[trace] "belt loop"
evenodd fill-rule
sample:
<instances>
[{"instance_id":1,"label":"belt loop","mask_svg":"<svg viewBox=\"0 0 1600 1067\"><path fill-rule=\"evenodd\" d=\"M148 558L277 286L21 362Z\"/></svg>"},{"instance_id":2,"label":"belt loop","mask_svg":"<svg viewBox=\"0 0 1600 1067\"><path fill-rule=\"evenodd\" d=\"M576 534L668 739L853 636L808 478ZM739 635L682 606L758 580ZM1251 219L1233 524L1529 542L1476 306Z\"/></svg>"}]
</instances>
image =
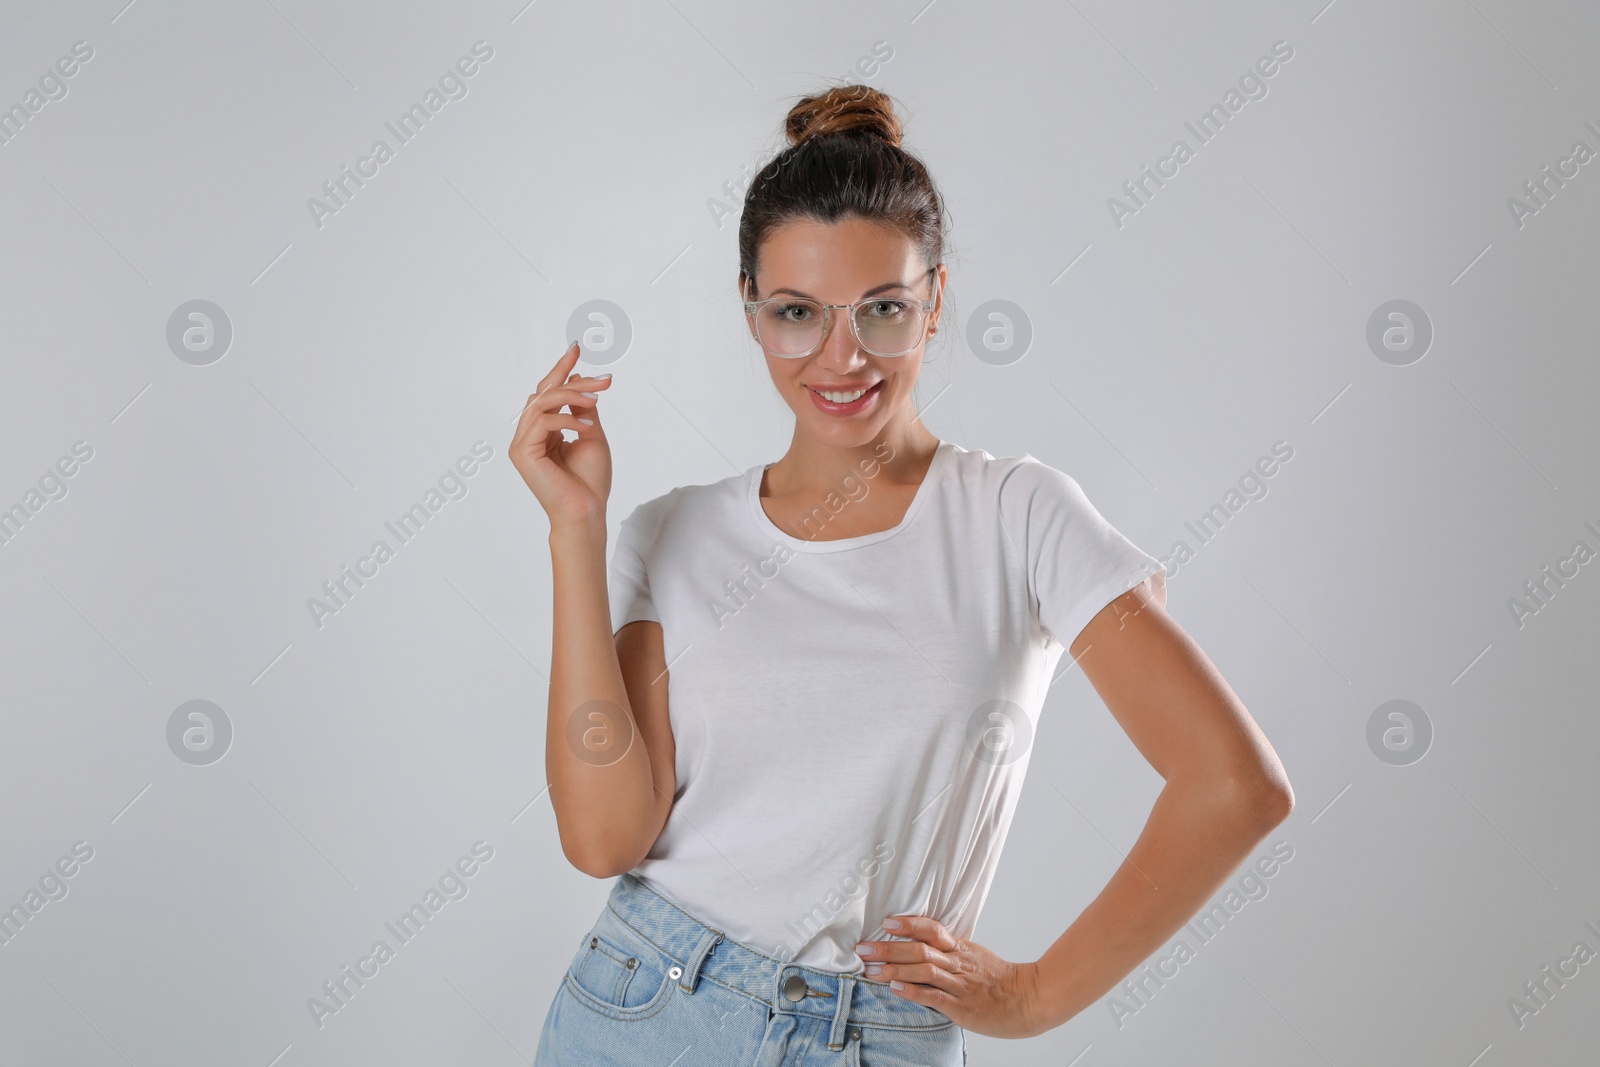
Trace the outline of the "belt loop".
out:
<instances>
[{"instance_id":1,"label":"belt loop","mask_svg":"<svg viewBox=\"0 0 1600 1067\"><path fill-rule=\"evenodd\" d=\"M704 931L696 947L690 955L680 979L680 988L689 994L694 991L699 973L705 959L724 936L721 932L708 927Z\"/></svg>"},{"instance_id":2,"label":"belt loop","mask_svg":"<svg viewBox=\"0 0 1600 1067\"><path fill-rule=\"evenodd\" d=\"M856 980L852 975L840 974L839 980L838 1003L827 1043L830 1050L838 1050L844 1045L851 1006L852 995Z\"/></svg>"}]
</instances>

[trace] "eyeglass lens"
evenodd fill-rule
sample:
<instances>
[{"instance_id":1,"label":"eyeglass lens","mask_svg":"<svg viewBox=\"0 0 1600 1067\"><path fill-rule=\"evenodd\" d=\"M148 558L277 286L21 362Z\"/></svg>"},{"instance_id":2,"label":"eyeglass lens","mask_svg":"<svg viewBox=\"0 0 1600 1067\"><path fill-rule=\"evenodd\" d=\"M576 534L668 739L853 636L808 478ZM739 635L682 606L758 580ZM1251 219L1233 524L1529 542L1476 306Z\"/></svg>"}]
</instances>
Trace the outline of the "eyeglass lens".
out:
<instances>
[{"instance_id":1,"label":"eyeglass lens","mask_svg":"<svg viewBox=\"0 0 1600 1067\"><path fill-rule=\"evenodd\" d=\"M924 316L920 303L890 298L866 301L855 308L854 319L858 340L867 352L882 356L902 355L914 348L921 339ZM756 318L757 338L764 348L777 356L798 356L807 354L819 345L822 338L824 314L820 305L807 299L778 299L761 307Z\"/></svg>"}]
</instances>

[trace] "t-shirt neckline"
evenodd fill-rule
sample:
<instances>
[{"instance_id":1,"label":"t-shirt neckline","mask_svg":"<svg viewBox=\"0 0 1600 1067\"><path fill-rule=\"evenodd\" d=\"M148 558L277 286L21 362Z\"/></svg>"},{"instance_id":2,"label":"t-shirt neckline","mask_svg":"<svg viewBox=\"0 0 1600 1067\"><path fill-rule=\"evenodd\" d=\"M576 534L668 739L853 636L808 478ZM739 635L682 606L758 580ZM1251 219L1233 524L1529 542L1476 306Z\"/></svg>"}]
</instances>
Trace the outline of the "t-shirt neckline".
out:
<instances>
[{"instance_id":1,"label":"t-shirt neckline","mask_svg":"<svg viewBox=\"0 0 1600 1067\"><path fill-rule=\"evenodd\" d=\"M759 496L760 483L770 463L754 466L746 472L746 498L757 523L764 534L797 551L812 552L836 552L867 546L889 539L909 526L934 490L934 482L942 476L943 468L955 446L950 441L940 440L928 468L900 522L885 530L840 539L816 540L796 537L776 525L761 507Z\"/></svg>"}]
</instances>

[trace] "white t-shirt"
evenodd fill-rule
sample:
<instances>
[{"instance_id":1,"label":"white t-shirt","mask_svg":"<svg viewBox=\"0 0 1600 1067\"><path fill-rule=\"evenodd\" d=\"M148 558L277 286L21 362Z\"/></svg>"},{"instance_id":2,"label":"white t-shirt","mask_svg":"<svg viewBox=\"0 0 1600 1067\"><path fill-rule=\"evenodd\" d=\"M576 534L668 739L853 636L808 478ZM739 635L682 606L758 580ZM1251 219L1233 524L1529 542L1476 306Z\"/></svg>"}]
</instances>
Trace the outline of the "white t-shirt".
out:
<instances>
[{"instance_id":1,"label":"white t-shirt","mask_svg":"<svg viewBox=\"0 0 1600 1067\"><path fill-rule=\"evenodd\" d=\"M1041 706L1060 656L1094 615L1117 596L1165 568L1106 522L1072 478L1027 455L999 459L943 441L900 524L883 532L818 541L831 519L870 493L882 466L867 460L807 521L808 540L783 531L767 517L757 496L764 465L710 484L681 487L640 505L622 522L610 565L609 596L614 629L641 619L662 624L677 781L674 807L656 843L631 872L725 936L787 961L835 973L862 973L857 941L892 939L879 923L891 914L929 914L961 938L971 937L995 872L1023 780Z\"/></svg>"}]
</instances>

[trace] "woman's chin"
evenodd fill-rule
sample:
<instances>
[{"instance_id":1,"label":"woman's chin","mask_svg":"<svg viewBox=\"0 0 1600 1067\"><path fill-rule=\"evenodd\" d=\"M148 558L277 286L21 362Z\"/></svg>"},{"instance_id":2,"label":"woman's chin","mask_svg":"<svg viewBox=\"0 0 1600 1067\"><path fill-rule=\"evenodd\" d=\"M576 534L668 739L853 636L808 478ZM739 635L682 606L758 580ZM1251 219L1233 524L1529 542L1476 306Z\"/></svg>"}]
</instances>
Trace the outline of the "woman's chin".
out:
<instances>
[{"instance_id":1,"label":"woman's chin","mask_svg":"<svg viewBox=\"0 0 1600 1067\"><path fill-rule=\"evenodd\" d=\"M812 437L824 444L840 448L869 447L880 434L883 420L875 419L870 422L863 420L840 420L813 416L802 421Z\"/></svg>"}]
</instances>

